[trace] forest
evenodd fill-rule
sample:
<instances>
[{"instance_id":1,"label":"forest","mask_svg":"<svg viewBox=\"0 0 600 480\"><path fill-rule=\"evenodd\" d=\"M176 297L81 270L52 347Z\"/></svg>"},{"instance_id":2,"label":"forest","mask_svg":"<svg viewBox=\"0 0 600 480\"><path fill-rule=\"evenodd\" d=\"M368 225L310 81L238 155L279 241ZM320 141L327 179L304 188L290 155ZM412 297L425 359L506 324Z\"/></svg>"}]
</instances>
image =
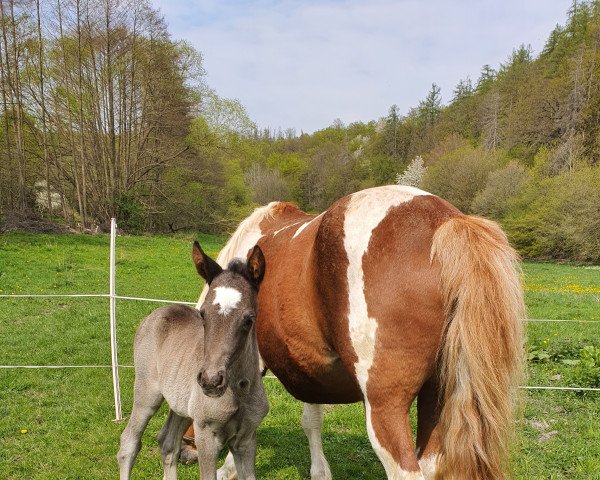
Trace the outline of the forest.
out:
<instances>
[{"instance_id":1,"label":"forest","mask_svg":"<svg viewBox=\"0 0 600 480\"><path fill-rule=\"evenodd\" d=\"M600 262L600 0L574 1L563 24L550 31L543 50L535 55L528 45L517 46L499 66L483 65L478 79L464 78L452 92L444 92L433 82L427 96L406 113L394 105L378 119L344 125L339 119L315 133L257 127L238 100L222 98L206 84L201 53L185 42L172 40L162 15L146 0L0 0L0 231L47 224L84 231L102 230L113 215L125 232L167 233L182 230L225 234L256 206L274 200L291 200L307 211L322 211L340 197L363 188L390 183L410 184L441 196L465 212L498 220L523 257Z\"/></svg>"}]
</instances>

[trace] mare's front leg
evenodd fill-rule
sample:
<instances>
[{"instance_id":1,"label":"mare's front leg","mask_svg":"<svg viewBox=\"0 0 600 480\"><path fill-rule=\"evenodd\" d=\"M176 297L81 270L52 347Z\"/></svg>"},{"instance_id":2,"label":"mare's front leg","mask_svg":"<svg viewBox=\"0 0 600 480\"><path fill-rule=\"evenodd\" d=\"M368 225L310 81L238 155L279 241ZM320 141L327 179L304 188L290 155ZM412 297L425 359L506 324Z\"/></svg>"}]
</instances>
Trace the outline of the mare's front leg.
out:
<instances>
[{"instance_id":1,"label":"mare's front leg","mask_svg":"<svg viewBox=\"0 0 600 480\"><path fill-rule=\"evenodd\" d=\"M198 453L198 458L201 480L217 480L217 471L216 466L219 453L223 447L223 443L211 428L207 427L201 427L199 423L194 421L195 441Z\"/></svg>"},{"instance_id":2,"label":"mare's front leg","mask_svg":"<svg viewBox=\"0 0 600 480\"><path fill-rule=\"evenodd\" d=\"M330 468L323 451L322 442L322 428L324 417L324 405L304 403L302 419L302 427L308 439L311 458L311 466L310 470L311 480L332 480Z\"/></svg>"}]
</instances>

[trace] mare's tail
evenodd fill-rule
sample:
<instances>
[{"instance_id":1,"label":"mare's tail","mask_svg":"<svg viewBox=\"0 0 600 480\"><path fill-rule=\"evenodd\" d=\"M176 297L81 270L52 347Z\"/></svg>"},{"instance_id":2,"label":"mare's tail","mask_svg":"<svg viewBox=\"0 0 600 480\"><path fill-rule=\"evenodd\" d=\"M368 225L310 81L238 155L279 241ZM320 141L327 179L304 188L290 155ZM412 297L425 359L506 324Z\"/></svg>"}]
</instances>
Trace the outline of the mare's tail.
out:
<instances>
[{"instance_id":1,"label":"mare's tail","mask_svg":"<svg viewBox=\"0 0 600 480\"><path fill-rule=\"evenodd\" d=\"M450 219L443 223L434 234L431 252L432 260L438 262L441 268L442 290L446 318L445 329L439 354L441 386L440 400L441 414L440 422L442 443L436 478L447 480L493 480L506 478L507 457L516 397L515 385L522 379L523 363L523 342L522 323L524 308L517 254L509 245L505 235L495 223L481 218L461 215Z\"/></svg>"}]
</instances>

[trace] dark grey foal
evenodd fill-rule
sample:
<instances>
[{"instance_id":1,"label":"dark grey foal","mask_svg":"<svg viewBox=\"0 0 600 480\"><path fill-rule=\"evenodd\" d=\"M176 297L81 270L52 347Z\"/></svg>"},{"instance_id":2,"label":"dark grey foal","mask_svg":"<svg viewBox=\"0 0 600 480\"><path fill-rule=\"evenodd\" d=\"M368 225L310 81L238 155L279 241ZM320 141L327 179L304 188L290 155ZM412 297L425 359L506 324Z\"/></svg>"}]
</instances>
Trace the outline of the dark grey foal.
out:
<instances>
[{"instance_id":1,"label":"dark grey foal","mask_svg":"<svg viewBox=\"0 0 600 480\"><path fill-rule=\"evenodd\" d=\"M233 260L225 271L203 252L196 241L192 251L193 260L199 273L210 287L201 311L178 305L159 308L144 319L137 331L134 344L135 383L133 408L128 424L121 436L121 444L118 456L121 480L129 479L137 455L141 447L141 437L150 419L165 399L170 408L168 417L158 436L162 454L165 480L177 479L176 467L182 435L193 420L201 475L202 480L216 480L216 462L220 451L226 443L232 453L240 480L255 480L256 428L269 410L258 363L259 357L254 326L257 291L264 274L265 260L259 247L255 246L247 262Z\"/></svg>"}]
</instances>

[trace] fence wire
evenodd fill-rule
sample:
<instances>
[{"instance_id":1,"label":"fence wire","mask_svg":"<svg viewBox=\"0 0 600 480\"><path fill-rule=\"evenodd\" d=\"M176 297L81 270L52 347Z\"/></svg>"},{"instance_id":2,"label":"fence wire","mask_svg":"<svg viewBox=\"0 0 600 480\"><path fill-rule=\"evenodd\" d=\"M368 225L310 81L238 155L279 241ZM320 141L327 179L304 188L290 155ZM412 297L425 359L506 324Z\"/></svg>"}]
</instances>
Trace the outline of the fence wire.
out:
<instances>
[{"instance_id":1,"label":"fence wire","mask_svg":"<svg viewBox=\"0 0 600 480\"><path fill-rule=\"evenodd\" d=\"M191 302L161 299L115 295L99 293L97 294L0 294L0 298L75 298L79 297L98 298L112 298L122 300L189 305L196 305L196 302ZM59 369L98 368L112 368L112 365L0 365L0 369ZM600 388L582 387L537 386L518 386L519 389L534 390L577 391L585 391L600 392ZM555 323L600 324L600 320L560 319L522 319L526 322L544 323L542 322ZM133 368L133 365L118 365L119 368ZM271 379L276 379L275 376L268 375L264 378Z\"/></svg>"}]
</instances>

